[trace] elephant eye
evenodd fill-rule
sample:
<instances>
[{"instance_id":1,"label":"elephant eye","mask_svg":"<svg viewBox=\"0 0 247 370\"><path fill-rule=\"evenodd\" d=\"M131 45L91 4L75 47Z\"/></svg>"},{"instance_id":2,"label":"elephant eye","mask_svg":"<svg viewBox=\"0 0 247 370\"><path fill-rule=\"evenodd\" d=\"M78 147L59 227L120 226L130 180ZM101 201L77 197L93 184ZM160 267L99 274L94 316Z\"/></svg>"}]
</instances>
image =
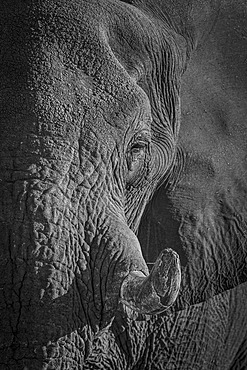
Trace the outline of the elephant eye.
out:
<instances>
[{"instance_id":1,"label":"elephant eye","mask_svg":"<svg viewBox=\"0 0 247 370\"><path fill-rule=\"evenodd\" d=\"M140 181L145 172L147 168L147 164L149 148L149 143L146 141L142 140L131 144L131 145L127 153L127 185L130 186L137 186L139 181Z\"/></svg>"},{"instance_id":2,"label":"elephant eye","mask_svg":"<svg viewBox=\"0 0 247 370\"><path fill-rule=\"evenodd\" d=\"M129 170L133 170L135 166L136 162L140 161L145 155L146 146L145 143L137 143L131 147L128 158L128 168Z\"/></svg>"}]
</instances>

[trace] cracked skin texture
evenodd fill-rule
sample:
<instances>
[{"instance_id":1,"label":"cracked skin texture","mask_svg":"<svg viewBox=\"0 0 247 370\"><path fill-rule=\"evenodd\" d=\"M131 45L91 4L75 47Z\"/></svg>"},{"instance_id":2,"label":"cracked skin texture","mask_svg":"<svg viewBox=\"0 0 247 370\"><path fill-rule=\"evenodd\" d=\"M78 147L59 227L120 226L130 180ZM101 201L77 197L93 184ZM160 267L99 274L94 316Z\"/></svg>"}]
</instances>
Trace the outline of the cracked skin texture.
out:
<instances>
[{"instance_id":1,"label":"cracked skin texture","mask_svg":"<svg viewBox=\"0 0 247 370\"><path fill-rule=\"evenodd\" d=\"M1 1L0 43L2 52L0 62L0 126L0 206L0 369L185 369L241 369L246 367L246 247L245 170L246 106L245 36L246 5L240 1L205 2L197 7L192 1L180 3L171 1L128 1L133 5L117 1ZM139 229L139 237L146 260L153 262L164 247L171 247L179 253L182 264L182 287L175 307L161 316L139 315L118 303L121 282L133 269L148 273L136 235L142 212L152 197ZM128 147L140 132L151 138L150 150L138 174L128 173Z\"/></svg>"}]
</instances>

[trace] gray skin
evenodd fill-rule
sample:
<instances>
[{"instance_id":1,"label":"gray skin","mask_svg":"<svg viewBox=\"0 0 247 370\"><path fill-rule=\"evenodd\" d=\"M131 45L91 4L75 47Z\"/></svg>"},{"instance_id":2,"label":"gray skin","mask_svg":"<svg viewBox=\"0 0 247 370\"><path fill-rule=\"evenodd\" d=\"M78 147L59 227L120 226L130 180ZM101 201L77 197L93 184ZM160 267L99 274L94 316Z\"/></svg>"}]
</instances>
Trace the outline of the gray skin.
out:
<instances>
[{"instance_id":1,"label":"gray skin","mask_svg":"<svg viewBox=\"0 0 247 370\"><path fill-rule=\"evenodd\" d=\"M246 136L246 72L247 44L245 36L247 9L242 1L162 1L64 0L22 1L2 0L0 12L0 77L1 85L0 124L0 224L0 369L245 369L246 363L246 251L245 245L246 225L245 195L247 187L245 178ZM156 261L150 275L145 260L152 263ZM180 288L180 261L182 271Z\"/></svg>"}]
</instances>

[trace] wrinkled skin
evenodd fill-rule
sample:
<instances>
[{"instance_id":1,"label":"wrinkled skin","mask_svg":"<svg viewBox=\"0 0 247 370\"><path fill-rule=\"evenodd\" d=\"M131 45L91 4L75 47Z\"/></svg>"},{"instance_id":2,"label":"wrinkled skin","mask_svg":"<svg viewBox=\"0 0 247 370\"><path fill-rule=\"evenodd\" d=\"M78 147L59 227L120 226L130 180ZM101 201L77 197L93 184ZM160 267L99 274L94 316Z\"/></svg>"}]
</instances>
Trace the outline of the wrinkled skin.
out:
<instances>
[{"instance_id":1,"label":"wrinkled skin","mask_svg":"<svg viewBox=\"0 0 247 370\"><path fill-rule=\"evenodd\" d=\"M1 74L0 219L0 308L1 312L0 363L3 369L242 369L246 366L246 246L245 174L246 110L246 40L243 36L247 9L243 2L221 1L189 2L157 1L133 1L123 2L110 0L90 1L75 0L15 1L2 1L0 16ZM157 261L149 277L147 263ZM182 267L181 288L179 262L176 251L179 255Z\"/></svg>"}]
</instances>

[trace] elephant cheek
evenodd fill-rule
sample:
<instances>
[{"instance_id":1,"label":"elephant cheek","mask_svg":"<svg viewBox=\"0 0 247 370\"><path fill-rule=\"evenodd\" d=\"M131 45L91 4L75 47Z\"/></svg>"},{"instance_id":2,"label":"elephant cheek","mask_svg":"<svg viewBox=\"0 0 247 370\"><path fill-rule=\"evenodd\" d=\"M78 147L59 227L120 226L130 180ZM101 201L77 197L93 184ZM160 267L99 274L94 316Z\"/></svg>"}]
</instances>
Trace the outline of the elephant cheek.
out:
<instances>
[{"instance_id":1,"label":"elephant cheek","mask_svg":"<svg viewBox=\"0 0 247 370\"><path fill-rule=\"evenodd\" d=\"M54 368L60 368L59 358L69 359L74 352L77 363L82 363L86 347L85 343L90 336L90 328L86 321L85 306L81 299L80 291L82 284L85 292L87 288L83 282L81 276L84 272L84 280L89 280L85 269L86 263L86 250L82 253L83 243L78 234L78 226L73 219L73 211L76 207L71 202L68 197L64 198L62 185L34 180L28 178L25 180L7 181L1 184L0 195L1 202L0 221L0 312L0 356L10 367L15 365L11 359L15 358L16 364L26 359L27 366L33 369L40 368L43 360L50 359L52 365L53 360L58 363ZM76 280L76 273L79 268L81 272L80 280Z\"/></svg>"}]
</instances>

